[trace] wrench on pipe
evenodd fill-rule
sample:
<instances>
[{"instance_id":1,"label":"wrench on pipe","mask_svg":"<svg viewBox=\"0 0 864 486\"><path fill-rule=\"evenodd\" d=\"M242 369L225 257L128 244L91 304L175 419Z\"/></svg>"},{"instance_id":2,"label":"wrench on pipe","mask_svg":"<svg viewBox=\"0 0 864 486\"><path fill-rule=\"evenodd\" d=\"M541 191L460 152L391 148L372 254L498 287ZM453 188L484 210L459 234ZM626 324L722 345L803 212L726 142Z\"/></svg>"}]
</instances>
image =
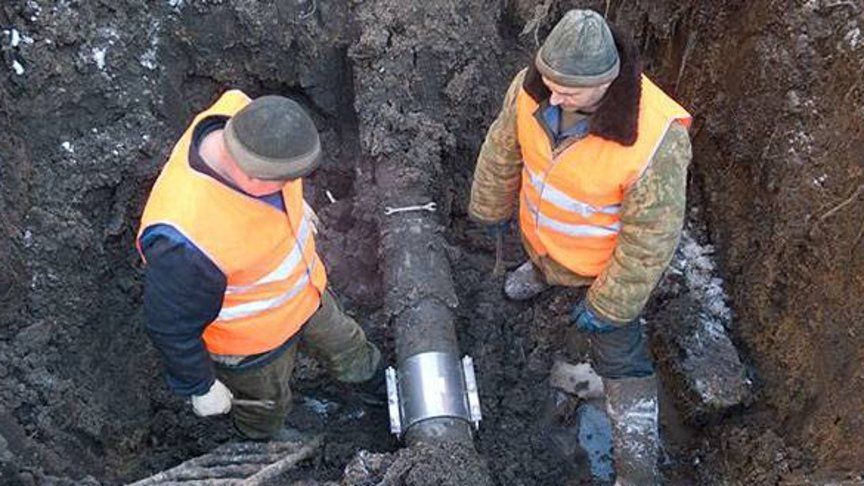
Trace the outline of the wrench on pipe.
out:
<instances>
[{"instance_id":1,"label":"wrench on pipe","mask_svg":"<svg viewBox=\"0 0 864 486\"><path fill-rule=\"evenodd\" d=\"M424 205L417 205L402 207L392 208L394 207L385 207L384 215L390 215L401 212L420 211L424 211L435 212L437 208L436 202L431 202Z\"/></svg>"}]
</instances>

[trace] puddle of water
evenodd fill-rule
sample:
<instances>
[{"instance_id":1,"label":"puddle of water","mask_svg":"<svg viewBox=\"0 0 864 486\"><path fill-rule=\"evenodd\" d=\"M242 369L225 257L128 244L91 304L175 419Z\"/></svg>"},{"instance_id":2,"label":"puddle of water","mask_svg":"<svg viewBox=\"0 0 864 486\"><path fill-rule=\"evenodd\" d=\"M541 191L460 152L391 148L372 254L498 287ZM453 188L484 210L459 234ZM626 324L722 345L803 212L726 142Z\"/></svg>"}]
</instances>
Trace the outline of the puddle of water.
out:
<instances>
[{"instance_id":1,"label":"puddle of water","mask_svg":"<svg viewBox=\"0 0 864 486\"><path fill-rule=\"evenodd\" d=\"M579 443L588 456L592 476L598 480L606 482L611 481L614 473L612 457L612 433L611 426L602 401L598 399L583 403L577 410L578 424L578 437Z\"/></svg>"}]
</instances>

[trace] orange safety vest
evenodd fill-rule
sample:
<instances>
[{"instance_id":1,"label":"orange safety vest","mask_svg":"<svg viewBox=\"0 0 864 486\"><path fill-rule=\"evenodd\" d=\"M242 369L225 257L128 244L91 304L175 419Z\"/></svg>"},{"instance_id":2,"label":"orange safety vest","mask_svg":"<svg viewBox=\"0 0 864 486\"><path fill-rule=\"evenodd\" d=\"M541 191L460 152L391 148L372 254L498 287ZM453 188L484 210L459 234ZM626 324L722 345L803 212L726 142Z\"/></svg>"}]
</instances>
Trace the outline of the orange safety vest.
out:
<instances>
[{"instance_id":1,"label":"orange safety vest","mask_svg":"<svg viewBox=\"0 0 864 486\"><path fill-rule=\"evenodd\" d=\"M294 335L319 307L322 293L326 286L326 271L316 252L311 221L305 216L301 179L288 182L282 191L286 211L282 212L266 203L229 187L189 167L189 152L194 127L204 118L215 115L231 116L249 103L250 99L239 90L227 91L211 108L198 115L175 146L150 195L142 217L137 246L141 252L140 238L146 228L159 224L169 224L196 245L226 275L227 285L218 317L206 327L202 337L209 352L218 355L252 355L275 349Z\"/></svg>"},{"instance_id":2,"label":"orange safety vest","mask_svg":"<svg viewBox=\"0 0 864 486\"><path fill-rule=\"evenodd\" d=\"M642 91L639 108L637 141L629 147L589 133L556 155L549 137L535 114L541 106L523 89L517 94L517 123L518 139L524 161L521 186L519 219L521 230L532 249L540 256L548 256L571 271L584 276L596 276L604 269L613 254L621 226L620 215L625 190L644 173L672 122L678 122L689 128L691 115L646 77L642 76Z\"/></svg>"}]
</instances>

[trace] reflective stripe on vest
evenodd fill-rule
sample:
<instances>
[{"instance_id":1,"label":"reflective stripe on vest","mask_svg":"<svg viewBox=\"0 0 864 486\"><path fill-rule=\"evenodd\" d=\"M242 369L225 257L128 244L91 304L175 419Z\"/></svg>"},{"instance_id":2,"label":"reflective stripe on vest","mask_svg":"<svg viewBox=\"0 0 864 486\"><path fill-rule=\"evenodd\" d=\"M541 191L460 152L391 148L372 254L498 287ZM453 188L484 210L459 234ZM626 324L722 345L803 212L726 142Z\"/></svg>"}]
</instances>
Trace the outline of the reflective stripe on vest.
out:
<instances>
[{"instance_id":1,"label":"reflective stripe on vest","mask_svg":"<svg viewBox=\"0 0 864 486\"><path fill-rule=\"evenodd\" d=\"M599 207L595 207L585 202L572 198L563 192L551 185L544 182L542 178L532 173L528 166L523 166L525 174L532 185L539 194L541 199L556 205L563 209L577 213L584 217L588 217L597 213L613 215L621 212L621 204L615 204Z\"/></svg>"},{"instance_id":2,"label":"reflective stripe on vest","mask_svg":"<svg viewBox=\"0 0 864 486\"><path fill-rule=\"evenodd\" d=\"M541 214L536 206L530 202L527 198L523 198L523 203L527 205L528 210L534 218L537 227L544 227L570 236L596 238L613 236L617 235L621 227L620 221L607 226L584 224L575 224L565 223L551 218Z\"/></svg>"},{"instance_id":3,"label":"reflective stripe on vest","mask_svg":"<svg viewBox=\"0 0 864 486\"><path fill-rule=\"evenodd\" d=\"M297 280L288 291L274 298L230 306L223 305L216 321L229 321L252 316L259 313L279 307L300 293L310 283L310 274L314 269L316 261L312 260L307 271L302 259L302 250L309 239L310 229L309 219L304 217L298 236L298 240L293 249L278 268L254 284L242 286L228 286L225 294L233 294L256 291L266 284L286 279L300 266L304 268L303 272Z\"/></svg>"},{"instance_id":4,"label":"reflective stripe on vest","mask_svg":"<svg viewBox=\"0 0 864 486\"><path fill-rule=\"evenodd\" d=\"M646 170L671 124L677 121L689 127L690 114L643 75L638 117L637 140L628 146L590 134L571 143L557 153L538 113L544 108L523 89L517 94L517 136L524 163L522 175L519 220L523 235L535 254L548 257L577 274L585 276L597 276L612 257L622 225L620 220L625 192Z\"/></svg>"},{"instance_id":5,"label":"reflective stripe on vest","mask_svg":"<svg viewBox=\"0 0 864 486\"><path fill-rule=\"evenodd\" d=\"M285 210L281 211L260 200L228 187L207 175L197 172L189 166L189 153L194 127L204 118L215 115L231 116L248 104L249 98L239 91L228 91L208 110L198 115L175 146L150 195L142 217L139 238L146 228L158 224L167 224L177 229L213 262L226 277L226 289L218 317L204 329L202 338L211 355L243 356L262 353L276 348L295 335L320 306L321 295L326 287L326 271L316 251L311 221L305 215L301 180L290 181L281 189Z\"/></svg>"},{"instance_id":6,"label":"reflective stripe on vest","mask_svg":"<svg viewBox=\"0 0 864 486\"><path fill-rule=\"evenodd\" d=\"M259 288L263 285L288 278L296 269L302 260L305 249L311 234L311 224L308 218L304 216L297 234L297 240L289 254L285 257L277 268L251 285L229 285L226 289L226 294L232 294L253 291Z\"/></svg>"},{"instance_id":7,"label":"reflective stripe on vest","mask_svg":"<svg viewBox=\"0 0 864 486\"><path fill-rule=\"evenodd\" d=\"M268 310L277 308L284 304L304 290L309 283L310 279L309 274L314 268L315 262L313 261L310 267L309 272L305 272L290 289L288 292L268 300L261 300L245 304L238 305L221 309L217 319L219 321L229 321L252 316Z\"/></svg>"}]
</instances>

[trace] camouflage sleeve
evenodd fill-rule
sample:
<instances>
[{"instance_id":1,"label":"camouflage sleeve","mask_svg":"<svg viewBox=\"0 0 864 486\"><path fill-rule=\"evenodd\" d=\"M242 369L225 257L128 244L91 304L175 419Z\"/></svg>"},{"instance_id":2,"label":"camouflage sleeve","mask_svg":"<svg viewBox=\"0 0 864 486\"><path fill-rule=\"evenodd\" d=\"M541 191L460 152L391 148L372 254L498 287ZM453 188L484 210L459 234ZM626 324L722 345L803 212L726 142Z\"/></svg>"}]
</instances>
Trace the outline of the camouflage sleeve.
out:
<instances>
[{"instance_id":1,"label":"camouflage sleeve","mask_svg":"<svg viewBox=\"0 0 864 486\"><path fill-rule=\"evenodd\" d=\"M516 115L516 97L523 83L526 69L516 75L507 92L499 115L490 127L479 154L475 169L468 211L470 218L482 223L494 223L509 219L513 214L518 202L518 192L520 187L522 163L521 154L517 136Z\"/></svg>"},{"instance_id":2,"label":"camouflage sleeve","mask_svg":"<svg viewBox=\"0 0 864 486\"><path fill-rule=\"evenodd\" d=\"M617 324L625 323L637 318L672 257L680 237L685 213L687 169L691 159L691 143L686 129L675 122L664 137L649 167L643 176L632 184L625 194L623 203L621 220L622 226L615 251L609 264L589 288L587 295L587 305L599 316Z\"/></svg>"}]
</instances>

